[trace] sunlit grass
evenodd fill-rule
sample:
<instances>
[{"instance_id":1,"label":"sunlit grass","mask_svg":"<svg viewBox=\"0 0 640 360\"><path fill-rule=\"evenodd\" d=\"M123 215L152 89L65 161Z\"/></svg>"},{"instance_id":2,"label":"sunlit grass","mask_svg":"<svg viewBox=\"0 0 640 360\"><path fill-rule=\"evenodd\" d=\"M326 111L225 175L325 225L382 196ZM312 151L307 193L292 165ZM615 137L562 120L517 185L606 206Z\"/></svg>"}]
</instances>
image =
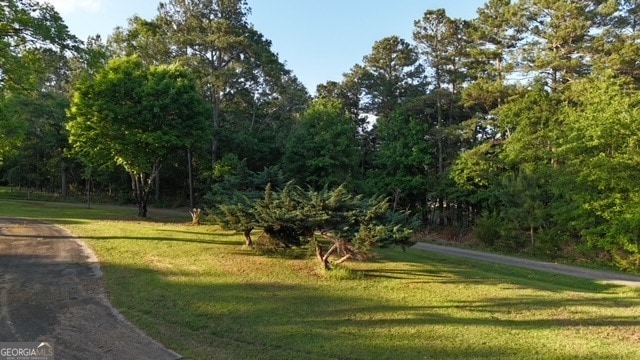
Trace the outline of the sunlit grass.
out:
<instances>
[{"instance_id":1,"label":"sunlit grass","mask_svg":"<svg viewBox=\"0 0 640 360\"><path fill-rule=\"evenodd\" d=\"M640 359L640 293L639 289L600 284L585 280L447 257L414 250L385 250L368 263L348 263L339 273L329 276L321 272L315 259L288 259L256 255L243 247L243 237L210 225L195 227L188 224L188 215L175 217L173 223L144 221L135 218L135 209L114 207L90 211L62 204L10 203L0 200L0 215L45 218L62 224L87 241L101 260L110 298L125 316L159 341L190 359L325 359L330 358L353 359L494 359L498 358L519 359Z\"/></svg>"}]
</instances>

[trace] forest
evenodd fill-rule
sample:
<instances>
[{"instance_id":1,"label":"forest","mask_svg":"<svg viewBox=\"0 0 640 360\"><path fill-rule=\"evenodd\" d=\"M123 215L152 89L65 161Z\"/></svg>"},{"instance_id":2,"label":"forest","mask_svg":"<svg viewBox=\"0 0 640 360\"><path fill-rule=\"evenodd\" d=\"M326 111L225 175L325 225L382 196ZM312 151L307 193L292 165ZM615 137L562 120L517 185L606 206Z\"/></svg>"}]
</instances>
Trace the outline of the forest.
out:
<instances>
[{"instance_id":1,"label":"forest","mask_svg":"<svg viewBox=\"0 0 640 360\"><path fill-rule=\"evenodd\" d=\"M52 6L33 0L4 0L0 9L0 186L53 193L63 200L85 199L138 205L138 216L147 215L147 205L211 209L255 196L266 188L287 189L319 195L354 194L383 201L393 211L418 217L424 229L451 229L459 234L473 233L480 243L497 250L553 258L609 262L629 271L640 271L640 35L640 3L636 0L488 0L471 20L452 18L442 9L429 9L415 16L412 40L390 35L375 42L360 63L345 71L342 78L318 84L313 96L271 48L271 42L247 21L250 5L247 0L169 0L159 3L156 18L145 19L135 16L105 39L95 36L82 41L72 34Z\"/></svg>"}]
</instances>

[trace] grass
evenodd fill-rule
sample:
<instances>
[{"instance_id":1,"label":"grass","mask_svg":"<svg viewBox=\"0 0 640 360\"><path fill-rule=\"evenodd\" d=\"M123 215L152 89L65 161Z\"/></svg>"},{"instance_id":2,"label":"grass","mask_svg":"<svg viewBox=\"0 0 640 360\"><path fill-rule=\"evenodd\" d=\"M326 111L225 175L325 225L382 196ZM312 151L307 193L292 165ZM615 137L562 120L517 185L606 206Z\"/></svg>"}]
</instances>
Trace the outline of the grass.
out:
<instances>
[{"instance_id":1,"label":"grass","mask_svg":"<svg viewBox=\"0 0 640 360\"><path fill-rule=\"evenodd\" d=\"M156 339L189 359L397 359L540 359L640 359L640 290L633 288L599 284L591 281L442 256L410 249L406 253L396 249L382 250L375 260L365 263L349 263L335 275L325 276L314 260L259 256L243 248L242 236L207 225L198 227L188 226L189 214L149 212L156 221L138 221L133 208L103 207L87 210L80 205L56 204L0 200L0 215L42 218L65 226L88 242L100 257L110 298L126 317Z\"/></svg>"}]
</instances>

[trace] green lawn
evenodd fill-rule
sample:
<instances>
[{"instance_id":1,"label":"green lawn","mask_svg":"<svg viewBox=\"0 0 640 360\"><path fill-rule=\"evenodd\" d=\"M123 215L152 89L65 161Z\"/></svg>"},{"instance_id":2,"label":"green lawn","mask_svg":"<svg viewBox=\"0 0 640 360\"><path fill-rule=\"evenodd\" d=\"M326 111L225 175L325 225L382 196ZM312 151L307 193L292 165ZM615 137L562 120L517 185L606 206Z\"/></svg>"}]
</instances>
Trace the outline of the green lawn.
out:
<instances>
[{"instance_id":1,"label":"green lawn","mask_svg":"<svg viewBox=\"0 0 640 360\"><path fill-rule=\"evenodd\" d=\"M126 317L160 342L190 359L481 359L640 359L640 289L594 283L590 281L446 257L419 251L384 250L372 262L347 264L361 275L352 280L329 279L320 272L315 261L258 256L242 247L242 236L210 226L190 227L188 214L150 211L150 216L157 222L135 220L136 209L113 207L84 209L82 205L56 204L0 200L0 215L42 218L59 223L85 239L96 252L101 261L110 298Z\"/></svg>"}]
</instances>

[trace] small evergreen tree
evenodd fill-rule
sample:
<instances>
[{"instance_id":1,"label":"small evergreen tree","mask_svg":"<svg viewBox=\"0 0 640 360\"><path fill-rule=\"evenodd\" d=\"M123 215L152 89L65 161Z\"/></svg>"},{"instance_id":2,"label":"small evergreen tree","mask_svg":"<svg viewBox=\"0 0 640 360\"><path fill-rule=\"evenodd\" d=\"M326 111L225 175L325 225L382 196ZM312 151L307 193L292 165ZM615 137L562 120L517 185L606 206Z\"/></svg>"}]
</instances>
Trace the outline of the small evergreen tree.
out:
<instances>
[{"instance_id":1,"label":"small evergreen tree","mask_svg":"<svg viewBox=\"0 0 640 360\"><path fill-rule=\"evenodd\" d=\"M262 198L253 202L248 198L234 204L219 205L216 220L225 228L244 231L248 246L252 241L247 236L247 230L260 226L263 230L263 236L276 246L287 249L298 247L313 246L317 257L325 270L331 269L330 258L335 255L341 257L334 262L338 264L350 259L365 260L369 255L368 251L373 248L394 245L406 246L411 244L411 234L418 224L417 219L404 212L392 212L386 198L379 197L367 198L351 194L344 185L331 189L326 187L319 191L305 190L289 181L280 191L268 184ZM325 253L320 239L326 240L331 244Z\"/></svg>"},{"instance_id":2,"label":"small evergreen tree","mask_svg":"<svg viewBox=\"0 0 640 360\"><path fill-rule=\"evenodd\" d=\"M248 169L245 160L239 160L234 154L228 154L216 163L213 174L214 183L204 199L209 218L226 229L242 232L245 238L245 244L249 247L253 247L253 240L250 234L257 225L257 220L252 210L254 202L261 198L267 184L274 184L278 186L284 183L282 172L278 166L266 168L262 171L257 173Z\"/></svg>"}]
</instances>

